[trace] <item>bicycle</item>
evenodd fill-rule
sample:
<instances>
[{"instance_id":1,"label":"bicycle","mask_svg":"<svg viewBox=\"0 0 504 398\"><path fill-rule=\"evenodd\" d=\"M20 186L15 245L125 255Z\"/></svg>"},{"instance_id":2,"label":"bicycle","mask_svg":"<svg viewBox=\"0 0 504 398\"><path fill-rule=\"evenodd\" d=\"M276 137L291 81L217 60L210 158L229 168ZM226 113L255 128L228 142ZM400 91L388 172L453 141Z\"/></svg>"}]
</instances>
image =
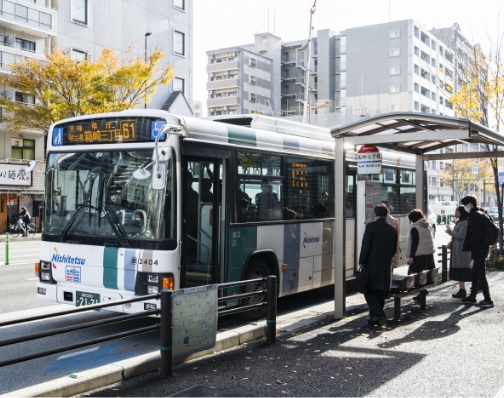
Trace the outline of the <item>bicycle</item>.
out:
<instances>
[{"instance_id":1,"label":"bicycle","mask_svg":"<svg viewBox=\"0 0 504 398\"><path fill-rule=\"evenodd\" d=\"M20 233L24 233L23 229L17 220L15 222L10 224L9 233L12 237L18 237ZM27 226L23 221L23 225L26 231L27 235L32 236L34 236L37 230L36 225L33 223L29 223Z\"/></svg>"}]
</instances>

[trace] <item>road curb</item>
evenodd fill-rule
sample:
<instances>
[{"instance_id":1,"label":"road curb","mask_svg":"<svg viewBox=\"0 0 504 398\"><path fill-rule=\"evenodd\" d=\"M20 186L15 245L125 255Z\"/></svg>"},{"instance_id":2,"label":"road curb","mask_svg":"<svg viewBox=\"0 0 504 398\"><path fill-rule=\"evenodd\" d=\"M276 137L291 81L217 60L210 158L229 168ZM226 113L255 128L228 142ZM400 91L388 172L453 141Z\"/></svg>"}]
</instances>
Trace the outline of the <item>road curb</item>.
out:
<instances>
[{"instance_id":1,"label":"road curb","mask_svg":"<svg viewBox=\"0 0 504 398\"><path fill-rule=\"evenodd\" d=\"M10 236L9 239L9 243L20 241L20 242L28 240L33 241L40 241L41 239L41 234L35 234L32 238L31 236L23 237L22 236L14 237ZM5 234L1 234L0 237L0 243L2 243L6 241L6 236Z\"/></svg>"}]
</instances>

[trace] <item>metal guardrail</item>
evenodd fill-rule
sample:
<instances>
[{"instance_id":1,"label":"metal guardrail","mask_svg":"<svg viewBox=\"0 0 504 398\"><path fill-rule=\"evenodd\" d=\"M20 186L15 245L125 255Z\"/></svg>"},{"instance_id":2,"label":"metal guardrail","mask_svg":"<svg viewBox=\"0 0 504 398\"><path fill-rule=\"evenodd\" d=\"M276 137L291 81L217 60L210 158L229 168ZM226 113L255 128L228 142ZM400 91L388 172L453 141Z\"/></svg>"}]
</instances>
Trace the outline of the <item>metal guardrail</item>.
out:
<instances>
[{"instance_id":1,"label":"metal guardrail","mask_svg":"<svg viewBox=\"0 0 504 398\"><path fill-rule=\"evenodd\" d=\"M159 322L154 325L114 334L73 344L63 346L6 360L0 361L0 367L6 366L75 349L132 336L160 330L160 362L161 376L166 377L171 376L173 363L172 350L172 291L164 289L161 293L134 298L114 301L107 303L94 304L62 311L56 313L33 316L22 319L0 322L0 327L12 326L45 319L53 318L130 303L154 299L161 300L161 309L146 310L140 313L121 315L112 319L86 322L75 325L53 329L48 331L29 334L0 341L0 347L7 346L61 334L143 318L154 315L160 315ZM218 303L261 295L265 295L266 302L248 305L226 310L218 311L218 317L246 311L266 306L267 310L266 322L267 326L266 337L269 344L276 342L276 316L277 312L276 291L276 276L267 277L237 282L218 284L218 289L240 286L260 282L266 282L266 290L245 293L222 297L218 298Z\"/></svg>"},{"instance_id":2,"label":"metal guardrail","mask_svg":"<svg viewBox=\"0 0 504 398\"><path fill-rule=\"evenodd\" d=\"M276 342L276 318L277 312L276 289L276 277L272 275L266 277L243 281L218 284L218 289L241 286L259 282L266 282L266 290L239 294L228 296L218 298L218 303L261 295L265 295L266 302L237 307L232 309L218 311L218 317L247 311L266 306L266 333L267 343L272 344ZM172 291L166 290L161 291L161 320L168 320L167 322L161 321L160 344L160 371L161 377L171 377L173 364L172 345L172 334L173 330L172 321Z\"/></svg>"}]
</instances>

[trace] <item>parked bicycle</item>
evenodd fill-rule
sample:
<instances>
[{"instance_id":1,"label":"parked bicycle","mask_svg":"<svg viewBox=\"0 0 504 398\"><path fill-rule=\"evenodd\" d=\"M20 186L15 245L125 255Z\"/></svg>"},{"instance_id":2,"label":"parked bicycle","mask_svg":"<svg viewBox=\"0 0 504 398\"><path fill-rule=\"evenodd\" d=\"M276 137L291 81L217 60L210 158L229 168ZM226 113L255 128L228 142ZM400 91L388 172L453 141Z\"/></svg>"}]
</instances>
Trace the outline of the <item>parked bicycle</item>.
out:
<instances>
[{"instance_id":1,"label":"parked bicycle","mask_svg":"<svg viewBox=\"0 0 504 398\"><path fill-rule=\"evenodd\" d=\"M30 223L27 225L22 221L16 220L15 222L11 223L10 222L9 234L13 237L17 237L21 234L23 234L25 230L28 236L34 236L37 230L36 226L34 223Z\"/></svg>"}]
</instances>

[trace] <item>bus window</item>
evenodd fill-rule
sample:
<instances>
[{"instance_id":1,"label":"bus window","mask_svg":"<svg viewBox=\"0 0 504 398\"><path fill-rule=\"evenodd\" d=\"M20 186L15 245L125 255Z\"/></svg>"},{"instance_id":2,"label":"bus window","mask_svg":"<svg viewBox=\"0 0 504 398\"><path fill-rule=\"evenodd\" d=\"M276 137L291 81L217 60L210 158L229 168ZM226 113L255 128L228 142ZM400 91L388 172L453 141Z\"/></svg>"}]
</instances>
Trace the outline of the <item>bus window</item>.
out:
<instances>
[{"instance_id":1,"label":"bus window","mask_svg":"<svg viewBox=\"0 0 504 398\"><path fill-rule=\"evenodd\" d=\"M345 202L346 216L348 218L355 218L355 194L356 190L355 179L355 175L346 175L345 194L345 198L346 204Z\"/></svg>"},{"instance_id":2,"label":"bus window","mask_svg":"<svg viewBox=\"0 0 504 398\"><path fill-rule=\"evenodd\" d=\"M276 156L245 152L238 152L238 174L241 175L268 176L281 176L282 174L281 170L282 160L281 156Z\"/></svg>"}]
</instances>

